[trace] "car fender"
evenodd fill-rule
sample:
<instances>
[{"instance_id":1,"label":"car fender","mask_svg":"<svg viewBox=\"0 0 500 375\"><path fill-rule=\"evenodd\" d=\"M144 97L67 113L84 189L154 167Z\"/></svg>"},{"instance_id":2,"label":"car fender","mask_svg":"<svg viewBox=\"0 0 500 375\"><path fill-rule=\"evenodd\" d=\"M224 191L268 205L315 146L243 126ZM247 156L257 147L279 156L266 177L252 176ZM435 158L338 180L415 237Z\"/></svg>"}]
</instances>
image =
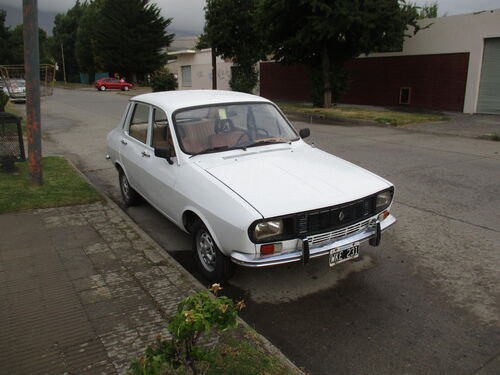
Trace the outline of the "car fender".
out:
<instances>
[{"instance_id":1,"label":"car fender","mask_svg":"<svg viewBox=\"0 0 500 375\"><path fill-rule=\"evenodd\" d=\"M190 211L197 215L198 218L202 221L205 226L209 231L216 244L219 249L223 249L220 241L218 238L214 229L210 224L209 221L205 215L200 210L195 207L191 205L189 205L184 209L182 217L188 211Z\"/></svg>"}]
</instances>

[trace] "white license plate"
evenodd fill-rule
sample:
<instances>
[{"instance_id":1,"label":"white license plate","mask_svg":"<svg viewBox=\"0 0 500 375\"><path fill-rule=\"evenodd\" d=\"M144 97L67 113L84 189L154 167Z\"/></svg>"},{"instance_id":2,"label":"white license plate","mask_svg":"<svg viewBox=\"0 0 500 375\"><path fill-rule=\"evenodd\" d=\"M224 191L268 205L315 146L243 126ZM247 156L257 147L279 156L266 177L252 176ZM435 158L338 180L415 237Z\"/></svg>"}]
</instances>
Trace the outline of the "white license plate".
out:
<instances>
[{"instance_id":1,"label":"white license plate","mask_svg":"<svg viewBox=\"0 0 500 375\"><path fill-rule=\"evenodd\" d=\"M348 246L340 248L335 248L330 250L329 259L329 263L330 267L349 260L359 257L359 243L355 243Z\"/></svg>"}]
</instances>

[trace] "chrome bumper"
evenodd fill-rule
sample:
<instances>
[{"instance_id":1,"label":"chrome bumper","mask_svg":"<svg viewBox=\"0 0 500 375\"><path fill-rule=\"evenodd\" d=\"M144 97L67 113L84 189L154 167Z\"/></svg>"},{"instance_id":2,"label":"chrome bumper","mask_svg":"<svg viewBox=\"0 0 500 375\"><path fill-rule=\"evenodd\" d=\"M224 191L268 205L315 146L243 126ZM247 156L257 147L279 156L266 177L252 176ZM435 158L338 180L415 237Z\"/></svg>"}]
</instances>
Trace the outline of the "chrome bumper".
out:
<instances>
[{"instance_id":1,"label":"chrome bumper","mask_svg":"<svg viewBox=\"0 0 500 375\"><path fill-rule=\"evenodd\" d=\"M304 254L303 249L295 251L265 256L256 256L253 254L234 252L231 255L231 260L236 264L247 267L263 267L302 261ZM364 242L376 236L377 230L377 225L374 225L365 230L321 246L315 247L309 249L309 258L315 258L329 254L331 249L337 248L349 245L356 242ZM380 229L383 231L391 226L396 222L396 218L391 214L384 220L375 224L380 223Z\"/></svg>"}]
</instances>

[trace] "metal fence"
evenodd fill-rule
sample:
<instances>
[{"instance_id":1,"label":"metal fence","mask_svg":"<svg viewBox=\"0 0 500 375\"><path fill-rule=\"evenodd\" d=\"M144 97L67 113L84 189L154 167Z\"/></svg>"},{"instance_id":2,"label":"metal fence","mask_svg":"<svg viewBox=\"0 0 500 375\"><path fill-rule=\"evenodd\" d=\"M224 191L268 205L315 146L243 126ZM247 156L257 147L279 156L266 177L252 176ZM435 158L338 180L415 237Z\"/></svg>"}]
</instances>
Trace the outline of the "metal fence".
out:
<instances>
[{"instance_id":1,"label":"metal fence","mask_svg":"<svg viewBox=\"0 0 500 375\"><path fill-rule=\"evenodd\" d=\"M20 95L19 84L20 84L19 80L25 80L25 70L24 65L0 65L0 85L6 88L10 96L14 98ZM55 77L55 66L48 64L40 64L40 96L51 96L53 92Z\"/></svg>"}]
</instances>

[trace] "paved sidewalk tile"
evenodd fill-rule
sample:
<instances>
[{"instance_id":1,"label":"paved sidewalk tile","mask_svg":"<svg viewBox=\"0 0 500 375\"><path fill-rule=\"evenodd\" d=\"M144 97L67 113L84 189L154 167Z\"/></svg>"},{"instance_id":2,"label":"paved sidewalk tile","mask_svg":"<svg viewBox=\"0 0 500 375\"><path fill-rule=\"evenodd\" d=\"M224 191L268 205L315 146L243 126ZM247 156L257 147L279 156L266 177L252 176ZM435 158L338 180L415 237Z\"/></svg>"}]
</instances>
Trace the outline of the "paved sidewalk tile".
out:
<instances>
[{"instance_id":1,"label":"paved sidewalk tile","mask_svg":"<svg viewBox=\"0 0 500 375\"><path fill-rule=\"evenodd\" d=\"M158 333L167 338L166 318L175 312L178 303L196 288L168 259L163 257L113 208L103 202L86 205L29 211L0 215L1 240L0 247L0 374L123 374L128 367L130 359L139 356ZM208 344L214 345L217 339L212 337Z\"/></svg>"}]
</instances>

